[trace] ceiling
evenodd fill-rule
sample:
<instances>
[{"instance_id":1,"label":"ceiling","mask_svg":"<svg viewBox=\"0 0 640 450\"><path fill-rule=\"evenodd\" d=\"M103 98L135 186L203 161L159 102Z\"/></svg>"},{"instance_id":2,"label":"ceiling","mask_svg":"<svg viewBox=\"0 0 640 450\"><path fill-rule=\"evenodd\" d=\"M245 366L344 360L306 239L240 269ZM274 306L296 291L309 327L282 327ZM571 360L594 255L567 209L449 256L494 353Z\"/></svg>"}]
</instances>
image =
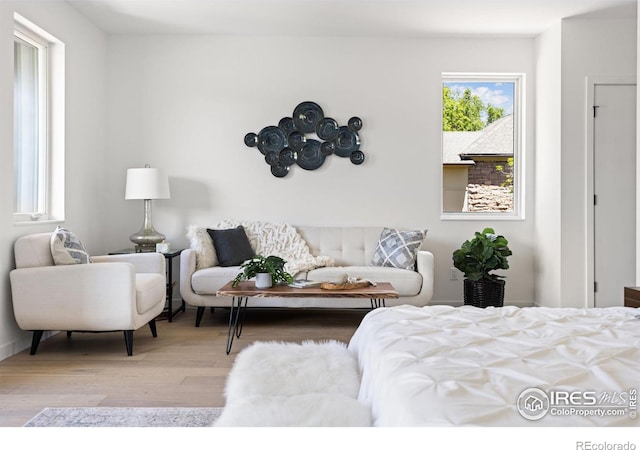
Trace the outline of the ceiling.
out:
<instances>
[{"instance_id":1,"label":"ceiling","mask_svg":"<svg viewBox=\"0 0 640 450\"><path fill-rule=\"evenodd\" d=\"M595 13L609 17L635 17L638 0L323 0L66 0L78 11L108 33L117 34L208 34L231 35L356 36L410 37L423 36L490 35L533 36L547 29L554 23L563 18Z\"/></svg>"}]
</instances>

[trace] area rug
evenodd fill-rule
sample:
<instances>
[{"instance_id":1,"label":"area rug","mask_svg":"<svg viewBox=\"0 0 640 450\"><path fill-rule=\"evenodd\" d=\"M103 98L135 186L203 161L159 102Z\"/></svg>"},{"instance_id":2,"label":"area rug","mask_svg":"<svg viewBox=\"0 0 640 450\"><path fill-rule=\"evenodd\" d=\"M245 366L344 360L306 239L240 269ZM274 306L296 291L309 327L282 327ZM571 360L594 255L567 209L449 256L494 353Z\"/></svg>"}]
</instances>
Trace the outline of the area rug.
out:
<instances>
[{"instance_id":1,"label":"area rug","mask_svg":"<svg viewBox=\"0 0 640 450\"><path fill-rule=\"evenodd\" d=\"M164 408L148 407L69 407L65 408L46 408L24 425L26 427L211 427L222 413L222 408L214 407L201 407L197 408L177 407Z\"/></svg>"}]
</instances>

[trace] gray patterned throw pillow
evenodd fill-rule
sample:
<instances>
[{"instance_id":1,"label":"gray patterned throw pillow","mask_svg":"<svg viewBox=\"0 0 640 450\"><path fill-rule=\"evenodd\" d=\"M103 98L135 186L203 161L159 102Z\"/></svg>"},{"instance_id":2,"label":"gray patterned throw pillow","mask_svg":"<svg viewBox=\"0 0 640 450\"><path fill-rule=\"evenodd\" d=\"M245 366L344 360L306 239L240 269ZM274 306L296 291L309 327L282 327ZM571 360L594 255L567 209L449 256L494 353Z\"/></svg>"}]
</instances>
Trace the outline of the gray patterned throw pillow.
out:
<instances>
[{"instance_id":1,"label":"gray patterned throw pillow","mask_svg":"<svg viewBox=\"0 0 640 450\"><path fill-rule=\"evenodd\" d=\"M91 262L90 258L82 243L76 235L67 229L58 226L51 237L51 252L55 265L87 264Z\"/></svg>"},{"instance_id":2,"label":"gray patterned throw pillow","mask_svg":"<svg viewBox=\"0 0 640 450\"><path fill-rule=\"evenodd\" d=\"M421 246L426 236L426 231L416 230L403 230L384 228L380 236L373 258L371 266L393 267L410 270L414 270L415 266L417 252Z\"/></svg>"}]
</instances>

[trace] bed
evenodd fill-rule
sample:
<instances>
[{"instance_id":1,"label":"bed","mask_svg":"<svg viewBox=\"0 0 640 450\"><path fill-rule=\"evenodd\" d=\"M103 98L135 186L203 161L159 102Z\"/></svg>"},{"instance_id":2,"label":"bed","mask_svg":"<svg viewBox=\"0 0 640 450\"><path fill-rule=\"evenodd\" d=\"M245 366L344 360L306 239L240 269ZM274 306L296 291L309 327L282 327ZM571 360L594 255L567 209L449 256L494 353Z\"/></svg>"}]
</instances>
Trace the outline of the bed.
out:
<instances>
[{"instance_id":1,"label":"bed","mask_svg":"<svg viewBox=\"0 0 640 450\"><path fill-rule=\"evenodd\" d=\"M441 305L424 307L404 306L376 309L367 314L349 343L349 349L357 357L362 379L358 399L371 407L375 426L640 426L636 411L637 388L640 384L640 310L622 307L594 309L550 308L537 307L521 308L510 306L499 308L453 307Z\"/></svg>"}]
</instances>

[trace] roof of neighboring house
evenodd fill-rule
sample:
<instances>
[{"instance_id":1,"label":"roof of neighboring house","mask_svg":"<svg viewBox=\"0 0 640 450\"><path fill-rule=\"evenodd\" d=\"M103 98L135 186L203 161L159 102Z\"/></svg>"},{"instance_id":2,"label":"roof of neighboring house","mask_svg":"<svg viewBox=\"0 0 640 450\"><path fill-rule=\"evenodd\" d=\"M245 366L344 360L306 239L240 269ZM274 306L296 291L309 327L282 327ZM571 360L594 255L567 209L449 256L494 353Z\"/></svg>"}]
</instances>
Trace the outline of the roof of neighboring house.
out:
<instances>
[{"instance_id":1,"label":"roof of neighboring house","mask_svg":"<svg viewBox=\"0 0 640 450\"><path fill-rule=\"evenodd\" d=\"M482 134L482 131L478 131L474 132L443 132L443 164L473 164L473 161L462 161L460 155L462 153Z\"/></svg>"},{"instance_id":2,"label":"roof of neighboring house","mask_svg":"<svg viewBox=\"0 0 640 450\"><path fill-rule=\"evenodd\" d=\"M471 164L473 156L513 156L513 115L507 115L490 124L482 130L473 132L443 132L443 164Z\"/></svg>"}]
</instances>

